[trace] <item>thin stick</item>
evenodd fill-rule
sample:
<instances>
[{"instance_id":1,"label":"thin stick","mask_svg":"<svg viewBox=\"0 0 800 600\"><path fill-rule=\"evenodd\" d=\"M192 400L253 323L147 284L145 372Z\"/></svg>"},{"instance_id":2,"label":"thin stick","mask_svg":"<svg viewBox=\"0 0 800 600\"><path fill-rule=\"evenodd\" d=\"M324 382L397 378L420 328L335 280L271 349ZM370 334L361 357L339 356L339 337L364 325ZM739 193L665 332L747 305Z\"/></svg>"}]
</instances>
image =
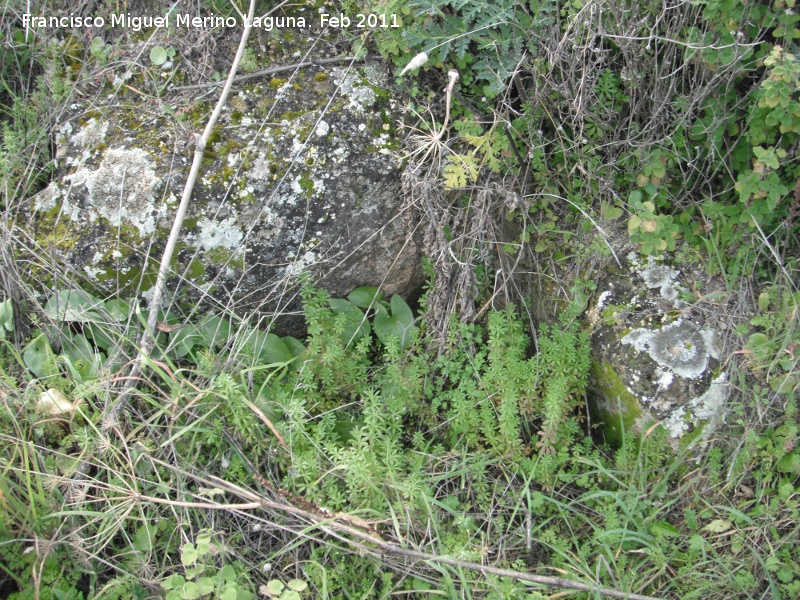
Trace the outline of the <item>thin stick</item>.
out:
<instances>
[{"instance_id":1,"label":"thin stick","mask_svg":"<svg viewBox=\"0 0 800 600\"><path fill-rule=\"evenodd\" d=\"M147 322L139 343L139 353L129 376L131 382L141 373L142 364L149 356L155 341L155 329L161 304L167 277L170 270L170 264L185 217L194 186L199 173L204 151L232 87L238 67L244 53L251 29L255 8L255 0L250 0L248 14L244 21L243 32L228 76L219 99L204 129L202 136L198 136L193 161L167 243L162 256L150 306ZM110 428L114 426L120 413L124 409L133 387L128 387L111 406L104 418L104 428ZM277 10L289 0L285 0L271 10Z\"/></svg>"},{"instance_id":2,"label":"thin stick","mask_svg":"<svg viewBox=\"0 0 800 600\"><path fill-rule=\"evenodd\" d=\"M311 66L340 63L341 62L364 62L375 59L371 56L365 56L360 59L354 56L348 56L344 57L339 57L306 61L283 66L271 67L247 74L238 76L233 79L234 84L268 75L294 70ZM218 82L214 81L198 84L170 87L168 91L177 91L199 89L221 86L224 82L220 81Z\"/></svg>"}]
</instances>

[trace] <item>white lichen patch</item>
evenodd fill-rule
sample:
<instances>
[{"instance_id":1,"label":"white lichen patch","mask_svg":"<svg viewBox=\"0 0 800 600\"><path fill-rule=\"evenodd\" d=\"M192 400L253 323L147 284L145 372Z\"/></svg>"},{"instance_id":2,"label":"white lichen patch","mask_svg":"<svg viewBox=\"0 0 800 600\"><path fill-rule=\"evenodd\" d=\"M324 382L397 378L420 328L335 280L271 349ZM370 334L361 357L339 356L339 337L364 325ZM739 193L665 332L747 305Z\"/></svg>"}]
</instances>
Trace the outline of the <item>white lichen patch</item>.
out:
<instances>
[{"instance_id":1,"label":"white lichen patch","mask_svg":"<svg viewBox=\"0 0 800 600\"><path fill-rule=\"evenodd\" d=\"M672 438L682 437L689 427L684 417L686 410L682 406L675 409L670 415L662 424Z\"/></svg>"},{"instance_id":2,"label":"white lichen patch","mask_svg":"<svg viewBox=\"0 0 800 600\"><path fill-rule=\"evenodd\" d=\"M43 190L37 194L33 199L33 206L35 211L45 211L55 207L62 196L62 192L57 183L52 182Z\"/></svg>"},{"instance_id":3,"label":"white lichen patch","mask_svg":"<svg viewBox=\"0 0 800 600\"><path fill-rule=\"evenodd\" d=\"M648 257L648 262L644 265L639 262L634 263L634 268L642 278L648 288L653 289L658 288L663 299L672 302L677 301L680 291L680 286L675 283L681 272L666 265L656 262L652 257Z\"/></svg>"},{"instance_id":4,"label":"white lichen patch","mask_svg":"<svg viewBox=\"0 0 800 600\"><path fill-rule=\"evenodd\" d=\"M252 167L249 172L249 180L256 180L260 182L264 182L269 180L271 175L270 168L270 162L264 153L265 152L259 152L258 156L253 161Z\"/></svg>"},{"instance_id":5,"label":"white lichen patch","mask_svg":"<svg viewBox=\"0 0 800 600\"><path fill-rule=\"evenodd\" d=\"M106 269L97 268L87 265L83 267L86 273L88 278L97 281L98 275L102 275L106 273Z\"/></svg>"},{"instance_id":6,"label":"white lichen patch","mask_svg":"<svg viewBox=\"0 0 800 600\"><path fill-rule=\"evenodd\" d=\"M109 126L108 120L101 122L94 118L91 118L80 131L72 137L73 142L85 148L93 148L100 144L104 143L106 134Z\"/></svg>"},{"instance_id":7,"label":"white lichen patch","mask_svg":"<svg viewBox=\"0 0 800 600\"><path fill-rule=\"evenodd\" d=\"M154 170L152 161L148 153L140 149L117 148L108 151L97 170L80 169L70 177L73 185L84 184L89 193L89 201L96 214L106 219L114 226L119 226L124 221L134 226L142 237L152 234L156 228L155 190L161 183ZM97 215L89 214L90 221Z\"/></svg>"},{"instance_id":8,"label":"white lichen patch","mask_svg":"<svg viewBox=\"0 0 800 600\"><path fill-rule=\"evenodd\" d=\"M342 164L348 157L350 153L348 149L342 146L340 146L333 150L331 154L333 158L333 162L337 164Z\"/></svg>"},{"instance_id":9,"label":"white lichen patch","mask_svg":"<svg viewBox=\"0 0 800 600\"><path fill-rule=\"evenodd\" d=\"M690 401L686 406L681 406L673 410L663 424L663 425L673 439L681 437L692 427L703 426L703 437L707 438L709 434L716 430L719 424L723 422L727 411L727 401L730 394L729 388L726 384L726 377L724 373L712 381L709 387L703 395Z\"/></svg>"},{"instance_id":10,"label":"white lichen patch","mask_svg":"<svg viewBox=\"0 0 800 600\"><path fill-rule=\"evenodd\" d=\"M311 251L307 251L300 257L286 267L285 274L289 277L295 277L299 275L309 266L314 264L317 260L317 254Z\"/></svg>"},{"instance_id":11,"label":"white lichen patch","mask_svg":"<svg viewBox=\"0 0 800 600\"><path fill-rule=\"evenodd\" d=\"M301 184L302 180L302 176L299 175L293 179L290 186L292 191L296 194L300 195L303 194L303 189ZM295 201L293 198L292 201L287 203L291 205L295 205Z\"/></svg>"},{"instance_id":12,"label":"white lichen patch","mask_svg":"<svg viewBox=\"0 0 800 600\"><path fill-rule=\"evenodd\" d=\"M703 395L689 402L689 406L692 410L695 417L699 420L705 420L715 425L724 420L730 389L726 382L726 375L724 373L712 381L709 387Z\"/></svg>"},{"instance_id":13,"label":"white lichen patch","mask_svg":"<svg viewBox=\"0 0 800 600\"><path fill-rule=\"evenodd\" d=\"M353 73L347 72L337 68L332 70L334 83L339 86L339 92L348 99L348 107L355 112L363 112L375 103L377 95L373 89L367 86L357 84L359 78Z\"/></svg>"},{"instance_id":14,"label":"white lichen patch","mask_svg":"<svg viewBox=\"0 0 800 600\"><path fill-rule=\"evenodd\" d=\"M597 303L597 310L602 311L605 305L606 300L613 294L610 290L605 290L607 291L602 292L599 297Z\"/></svg>"},{"instance_id":15,"label":"white lichen patch","mask_svg":"<svg viewBox=\"0 0 800 600\"><path fill-rule=\"evenodd\" d=\"M657 384L659 390L667 389L672 383L674 379L674 375L672 371L668 369L657 369L654 373L654 383Z\"/></svg>"},{"instance_id":16,"label":"white lichen patch","mask_svg":"<svg viewBox=\"0 0 800 600\"><path fill-rule=\"evenodd\" d=\"M377 147L382 147L386 146L390 139L390 135L386 133L382 133L377 137L373 141L373 145Z\"/></svg>"},{"instance_id":17,"label":"white lichen patch","mask_svg":"<svg viewBox=\"0 0 800 600\"><path fill-rule=\"evenodd\" d=\"M645 352L660 366L668 368L678 376L688 379L698 378L704 373L707 367L710 354L705 338L699 329L690 322L679 319L658 330L650 330L642 328L634 329L621 339L621 343L631 345L640 353Z\"/></svg>"},{"instance_id":18,"label":"white lichen patch","mask_svg":"<svg viewBox=\"0 0 800 600\"><path fill-rule=\"evenodd\" d=\"M197 244L205 250L209 250L215 248L238 249L243 239L243 233L236 223L235 218L228 218L221 221L213 221L205 218L198 220L197 226L198 228L197 240Z\"/></svg>"},{"instance_id":19,"label":"white lichen patch","mask_svg":"<svg viewBox=\"0 0 800 600\"><path fill-rule=\"evenodd\" d=\"M315 129L315 134L319 137L324 137L329 133L330 129L330 125L326 121L320 120Z\"/></svg>"}]
</instances>

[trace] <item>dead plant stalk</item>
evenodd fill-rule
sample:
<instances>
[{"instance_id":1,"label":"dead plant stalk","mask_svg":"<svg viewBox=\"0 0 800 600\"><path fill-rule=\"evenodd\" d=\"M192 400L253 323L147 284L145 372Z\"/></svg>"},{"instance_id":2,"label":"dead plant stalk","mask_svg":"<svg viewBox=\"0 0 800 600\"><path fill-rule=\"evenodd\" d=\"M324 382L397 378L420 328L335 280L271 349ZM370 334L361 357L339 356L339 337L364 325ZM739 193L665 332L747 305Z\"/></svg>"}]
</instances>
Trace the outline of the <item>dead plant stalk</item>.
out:
<instances>
[{"instance_id":1,"label":"dead plant stalk","mask_svg":"<svg viewBox=\"0 0 800 600\"><path fill-rule=\"evenodd\" d=\"M170 264L183 224L208 141L230 93L251 31L255 8L255 0L250 0L247 17L243 19L244 24L241 38L229 73L217 103L201 135L196 137L195 153L191 167L161 260L148 315L147 323L139 342L139 352L127 380L134 383L141 372L143 363L148 360L155 341L155 330L168 275L170 271ZM116 424L119 415L124 409L132 391L133 384L131 383L107 410L103 421L105 429L110 429ZM284 0L271 9L270 13L282 7L288 0Z\"/></svg>"}]
</instances>

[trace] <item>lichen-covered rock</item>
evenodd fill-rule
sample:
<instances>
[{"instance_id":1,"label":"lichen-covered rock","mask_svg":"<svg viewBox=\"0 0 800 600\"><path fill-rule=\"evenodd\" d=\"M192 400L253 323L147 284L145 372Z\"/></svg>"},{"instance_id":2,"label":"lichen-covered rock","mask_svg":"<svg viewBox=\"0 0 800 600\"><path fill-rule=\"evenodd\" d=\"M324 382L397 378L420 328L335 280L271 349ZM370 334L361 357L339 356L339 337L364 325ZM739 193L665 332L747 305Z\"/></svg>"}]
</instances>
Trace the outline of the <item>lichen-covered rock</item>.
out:
<instances>
[{"instance_id":1,"label":"lichen-covered rock","mask_svg":"<svg viewBox=\"0 0 800 600\"><path fill-rule=\"evenodd\" d=\"M175 274L168 286L180 306L204 305L269 316L297 313L296 289L300 274L309 273L314 281L338 297L363 284L381 286L387 294L414 295L422 284L421 258L410 217L403 213L399 173L392 151L396 145L394 102L381 85L379 67L308 69L292 78L238 86L232 94L208 145L173 264ZM111 95L106 105L73 105L58 126L58 177L29 204L29 230L38 244L73 270L83 273L94 292L127 296L144 295L151 288L193 154L193 132L201 132L212 104L195 102L166 110L140 102L124 103ZM302 319L296 319L285 330L296 334ZM46 271L35 274L46 281Z\"/></svg>"},{"instance_id":2,"label":"lichen-covered rock","mask_svg":"<svg viewBox=\"0 0 800 600\"><path fill-rule=\"evenodd\" d=\"M682 298L688 290L682 282L680 270L650 258L646 260L633 253L627 257L627 268L612 273L600 283L598 298L589 311L589 320L592 327L593 359L590 404L595 420L602 423L602 432L609 442L618 443L626 436L638 437L656 422L666 429L676 449L711 433L724 417L729 390L724 373L719 372L721 341L714 328Z\"/></svg>"}]
</instances>

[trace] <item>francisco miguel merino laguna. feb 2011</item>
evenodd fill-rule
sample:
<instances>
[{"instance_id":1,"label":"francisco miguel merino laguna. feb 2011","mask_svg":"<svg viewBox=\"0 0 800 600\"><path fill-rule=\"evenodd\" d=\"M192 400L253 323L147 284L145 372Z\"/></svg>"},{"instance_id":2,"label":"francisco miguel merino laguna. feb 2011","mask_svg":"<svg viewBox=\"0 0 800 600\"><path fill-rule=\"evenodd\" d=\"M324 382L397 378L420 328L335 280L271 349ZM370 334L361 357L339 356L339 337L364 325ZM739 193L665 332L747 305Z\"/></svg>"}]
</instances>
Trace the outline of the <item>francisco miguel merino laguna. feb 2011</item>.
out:
<instances>
[{"instance_id":1,"label":"francisco miguel merino laguna. feb 2011","mask_svg":"<svg viewBox=\"0 0 800 600\"><path fill-rule=\"evenodd\" d=\"M97 16L77 16L73 14L57 16L43 16L26 13L22 15L24 29L51 28L119 28L137 31L153 27L168 28L173 25L178 28L233 28L245 23L247 16L240 20L237 16L195 16L185 13L168 14L159 16L147 15L134 16L129 13L113 14L107 17ZM320 27L345 28L353 27L358 29L371 28L390 28L399 27L399 21L396 14L359 14L349 17L342 14L334 15L319 12L319 23ZM305 28L307 24L306 16L254 16L250 26L267 30L295 28Z\"/></svg>"}]
</instances>

